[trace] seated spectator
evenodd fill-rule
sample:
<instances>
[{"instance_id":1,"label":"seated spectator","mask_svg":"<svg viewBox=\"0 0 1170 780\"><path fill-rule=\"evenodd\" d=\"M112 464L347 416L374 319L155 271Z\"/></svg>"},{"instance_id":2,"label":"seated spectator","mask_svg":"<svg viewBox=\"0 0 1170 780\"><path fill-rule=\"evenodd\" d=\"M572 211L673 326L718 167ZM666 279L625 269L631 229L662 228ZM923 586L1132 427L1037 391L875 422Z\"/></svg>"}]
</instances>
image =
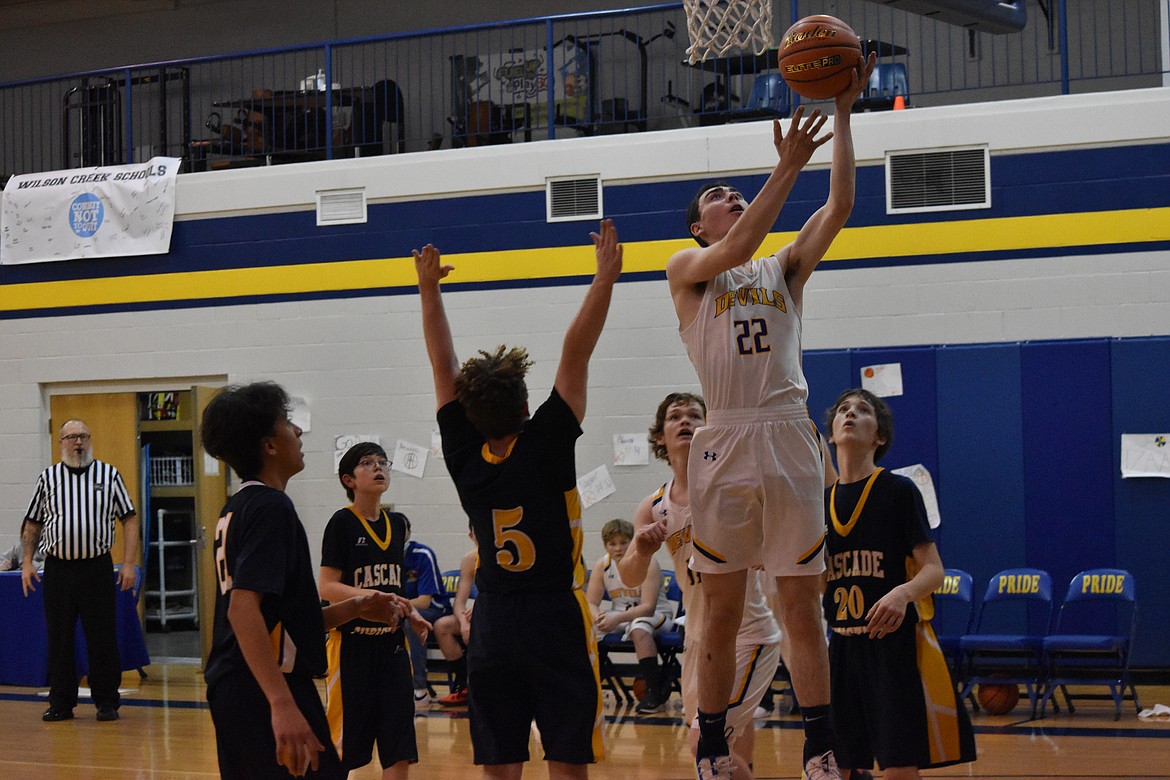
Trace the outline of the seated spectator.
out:
<instances>
[{"instance_id":1,"label":"seated spectator","mask_svg":"<svg viewBox=\"0 0 1170 780\"><path fill-rule=\"evenodd\" d=\"M0 571L20 571L22 565L23 545L22 541L17 541L10 549L6 551L0 559ZM38 547L34 552L33 564L38 571L43 570L45 557L43 552Z\"/></svg>"},{"instance_id":2,"label":"seated spectator","mask_svg":"<svg viewBox=\"0 0 1170 780\"><path fill-rule=\"evenodd\" d=\"M632 523L621 519L613 519L602 527L602 536L607 552L594 565L588 582L586 598L594 610L599 637L623 630L622 639L633 643L641 674L646 686L646 693L637 707L638 713L652 713L662 710L670 691L664 690L654 635L673 627L673 609L663 587L663 575L658 563L651 559L644 582L637 588L627 588L618 573L618 564L624 555L634 535ZM601 607L606 592L610 599L609 608Z\"/></svg>"},{"instance_id":3,"label":"seated spectator","mask_svg":"<svg viewBox=\"0 0 1170 780\"><path fill-rule=\"evenodd\" d=\"M470 629L473 604L469 603L477 565L477 550L473 547L461 560L459 583L451 613L442 617L434 624L435 637L445 660L451 665L453 676L450 693L435 700L443 707L467 705L468 696L466 651L470 638ZM471 537L474 545L475 539L473 531Z\"/></svg>"},{"instance_id":4,"label":"seated spectator","mask_svg":"<svg viewBox=\"0 0 1170 780\"><path fill-rule=\"evenodd\" d=\"M448 597L442 584L441 573L435 554L430 547L411 538L411 524L407 517L406 526L407 541L405 549L403 583L404 594L424 619L433 625L441 618L451 613ZM408 631L407 638L412 668L415 707L424 707L431 702L426 663L427 654L425 642Z\"/></svg>"}]
</instances>

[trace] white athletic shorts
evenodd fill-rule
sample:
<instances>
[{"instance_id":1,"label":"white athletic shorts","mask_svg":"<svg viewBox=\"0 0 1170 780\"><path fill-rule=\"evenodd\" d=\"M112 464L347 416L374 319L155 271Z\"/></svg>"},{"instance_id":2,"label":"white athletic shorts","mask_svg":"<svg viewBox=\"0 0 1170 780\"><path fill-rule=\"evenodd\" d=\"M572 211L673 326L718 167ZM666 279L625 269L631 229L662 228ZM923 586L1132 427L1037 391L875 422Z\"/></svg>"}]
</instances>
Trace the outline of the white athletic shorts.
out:
<instances>
[{"instance_id":1,"label":"white athletic shorts","mask_svg":"<svg viewBox=\"0 0 1170 780\"><path fill-rule=\"evenodd\" d=\"M688 471L694 553L691 562L692 571L727 574L760 565L772 576L817 575L824 571L823 548L825 534L824 505L824 471L820 439L804 405L795 404L769 408L710 411L707 425L696 432L692 440Z\"/></svg>"},{"instance_id":2,"label":"white athletic shorts","mask_svg":"<svg viewBox=\"0 0 1170 780\"><path fill-rule=\"evenodd\" d=\"M667 612L657 612L647 617L639 617L629 622L622 637L623 641L630 641L631 632L635 629L641 629L653 637L661 632L669 630L673 627L673 616Z\"/></svg>"},{"instance_id":3,"label":"white athletic shorts","mask_svg":"<svg viewBox=\"0 0 1170 780\"><path fill-rule=\"evenodd\" d=\"M727 714L727 725L733 730L728 742L732 742L743 733L752 720L756 709L773 680L781 658L779 643L762 645L736 645L736 672ZM684 657L681 686L683 701L684 717L691 727L697 729L698 674L697 653L691 658Z\"/></svg>"}]
</instances>

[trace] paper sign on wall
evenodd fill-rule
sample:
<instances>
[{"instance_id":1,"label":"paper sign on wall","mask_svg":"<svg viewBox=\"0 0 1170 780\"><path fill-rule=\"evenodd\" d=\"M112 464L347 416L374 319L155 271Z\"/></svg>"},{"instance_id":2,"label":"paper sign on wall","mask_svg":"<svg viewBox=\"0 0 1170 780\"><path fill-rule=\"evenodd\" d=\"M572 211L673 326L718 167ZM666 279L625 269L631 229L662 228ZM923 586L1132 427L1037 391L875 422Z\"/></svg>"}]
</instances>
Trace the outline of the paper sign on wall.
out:
<instances>
[{"instance_id":1,"label":"paper sign on wall","mask_svg":"<svg viewBox=\"0 0 1170 780\"><path fill-rule=\"evenodd\" d=\"M1170 433L1152 433L1148 434L1121 434L1121 470L1123 478L1146 477L1170 478Z\"/></svg>"},{"instance_id":2,"label":"paper sign on wall","mask_svg":"<svg viewBox=\"0 0 1170 780\"><path fill-rule=\"evenodd\" d=\"M649 444L645 434L613 434L613 441L614 458L613 465L620 466L646 465L649 461Z\"/></svg>"},{"instance_id":3,"label":"paper sign on wall","mask_svg":"<svg viewBox=\"0 0 1170 780\"><path fill-rule=\"evenodd\" d=\"M615 486L607 470L603 465L577 479L577 486L583 508L587 508L595 504L616 491Z\"/></svg>"},{"instance_id":4,"label":"paper sign on wall","mask_svg":"<svg viewBox=\"0 0 1170 780\"><path fill-rule=\"evenodd\" d=\"M900 363L892 363L867 366L861 369L861 387L879 397L901 396L903 392L902 376Z\"/></svg>"},{"instance_id":5,"label":"paper sign on wall","mask_svg":"<svg viewBox=\"0 0 1170 780\"><path fill-rule=\"evenodd\" d=\"M938 528L941 523L941 517L938 505L937 497L930 472L921 463L910 466L890 470L894 473L901 475L914 481L922 495L930 528Z\"/></svg>"},{"instance_id":6,"label":"paper sign on wall","mask_svg":"<svg viewBox=\"0 0 1170 780\"><path fill-rule=\"evenodd\" d=\"M392 470L400 472L416 478L423 478L428 452L428 448L399 439L396 444L392 459Z\"/></svg>"}]
</instances>

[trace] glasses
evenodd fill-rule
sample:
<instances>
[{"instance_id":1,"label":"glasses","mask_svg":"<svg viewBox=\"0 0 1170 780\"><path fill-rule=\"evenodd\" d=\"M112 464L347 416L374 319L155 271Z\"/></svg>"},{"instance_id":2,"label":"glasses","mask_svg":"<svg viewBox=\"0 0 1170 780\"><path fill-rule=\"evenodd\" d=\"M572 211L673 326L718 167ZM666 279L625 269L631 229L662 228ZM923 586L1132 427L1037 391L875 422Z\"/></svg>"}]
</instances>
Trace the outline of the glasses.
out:
<instances>
[{"instance_id":1,"label":"glasses","mask_svg":"<svg viewBox=\"0 0 1170 780\"><path fill-rule=\"evenodd\" d=\"M383 458L362 458L357 465L360 468L370 469L379 468L384 471L388 471L391 465L391 461Z\"/></svg>"},{"instance_id":2,"label":"glasses","mask_svg":"<svg viewBox=\"0 0 1170 780\"><path fill-rule=\"evenodd\" d=\"M92 435L88 433L77 433L75 434L70 434L61 436L61 441L80 442L90 441Z\"/></svg>"}]
</instances>

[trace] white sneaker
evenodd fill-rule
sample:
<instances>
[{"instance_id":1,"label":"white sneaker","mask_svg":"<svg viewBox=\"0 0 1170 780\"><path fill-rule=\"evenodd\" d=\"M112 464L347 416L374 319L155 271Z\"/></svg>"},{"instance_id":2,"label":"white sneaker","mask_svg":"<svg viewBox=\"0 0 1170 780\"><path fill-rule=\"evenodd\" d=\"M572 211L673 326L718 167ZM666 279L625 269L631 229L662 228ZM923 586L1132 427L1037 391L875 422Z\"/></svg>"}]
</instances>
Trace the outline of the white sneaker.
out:
<instances>
[{"instance_id":1,"label":"white sneaker","mask_svg":"<svg viewBox=\"0 0 1170 780\"><path fill-rule=\"evenodd\" d=\"M771 714L770 710L767 709L762 706L757 706L753 714L753 720L762 720L768 718Z\"/></svg>"},{"instance_id":2,"label":"white sneaker","mask_svg":"<svg viewBox=\"0 0 1170 780\"><path fill-rule=\"evenodd\" d=\"M804 770L804 779L809 780L843 780L843 776L838 768L833 751L828 751L823 755L811 758L806 764Z\"/></svg>"},{"instance_id":3,"label":"white sneaker","mask_svg":"<svg viewBox=\"0 0 1170 780\"><path fill-rule=\"evenodd\" d=\"M429 708L431 703L431 699L428 689L414 689L414 703L416 709L422 709Z\"/></svg>"},{"instance_id":4,"label":"white sneaker","mask_svg":"<svg viewBox=\"0 0 1170 780\"><path fill-rule=\"evenodd\" d=\"M696 767L698 780L732 780L733 763L730 756L708 756L697 760Z\"/></svg>"}]
</instances>

